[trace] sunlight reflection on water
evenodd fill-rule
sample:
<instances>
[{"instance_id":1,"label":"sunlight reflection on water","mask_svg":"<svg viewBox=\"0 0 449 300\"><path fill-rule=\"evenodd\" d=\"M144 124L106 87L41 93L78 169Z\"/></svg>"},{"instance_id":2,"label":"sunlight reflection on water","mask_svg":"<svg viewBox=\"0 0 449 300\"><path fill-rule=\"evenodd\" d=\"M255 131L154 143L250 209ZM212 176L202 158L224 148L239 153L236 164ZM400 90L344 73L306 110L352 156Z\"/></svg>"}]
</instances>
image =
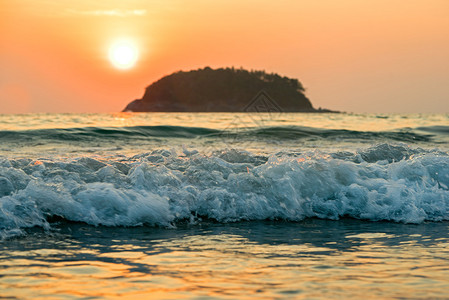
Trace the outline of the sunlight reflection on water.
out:
<instances>
[{"instance_id":1,"label":"sunlight reflection on water","mask_svg":"<svg viewBox=\"0 0 449 300\"><path fill-rule=\"evenodd\" d=\"M0 115L0 156L28 157L37 153L54 157L84 155L112 156L117 154L128 155L135 155L149 149L175 149L180 152L185 148L193 149L208 154L213 151L229 148L242 149L255 153L264 154L299 148L310 150L318 149L322 150L337 149L347 150L374 144L388 142L413 144L422 147L447 147L449 140L447 129L449 122L449 114L411 114L407 115L395 114L363 114L283 113L276 115L264 113L112 113L110 114L44 114Z\"/></svg>"},{"instance_id":2,"label":"sunlight reflection on water","mask_svg":"<svg viewBox=\"0 0 449 300\"><path fill-rule=\"evenodd\" d=\"M449 114L363 114L345 113L339 114L317 113L281 113L276 115L267 113L138 113L124 113L82 114L46 114L0 115L0 130L23 130L57 128L102 127L149 126L166 125L226 129L231 125L240 127L269 126L302 126L327 129L339 129L369 131L382 131L403 128L411 128L429 125L448 125Z\"/></svg>"},{"instance_id":3,"label":"sunlight reflection on water","mask_svg":"<svg viewBox=\"0 0 449 300\"><path fill-rule=\"evenodd\" d=\"M443 292L449 287L448 246L447 222L413 225L386 223L373 223L351 220L330 221L310 219L299 223L271 222L255 222L228 224L213 224L197 227L187 227L174 230L147 228L122 228L90 227L79 224L67 224L59 232L42 240L39 232L22 239L9 240L1 245L0 253L2 262L0 285L3 297L12 297L40 299L79 298L158 298L171 299L204 297L208 298L233 299L258 298L262 299L285 298L402 298L444 298Z\"/></svg>"},{"instance_id":4,"label":"sunlight reflection on water","mask_svg":"<svg viewBox=\"0 0 449 300\"><path fill-rule=\"evenodd\" d=\"M54 114L0 115L0 156L3 167L3 203L0 209L6 221L4 238L0 242L0 298L39 299L100 299L129 298L198 299L359 298L375 299L382 298L445 298L449 285L449 249L448 222L426 222L447 220L447 159L449 140L448 115L284 114L278 118L239 114L118 113L114 114ZM299 222L254 222L225 223L242 219L275 219L300 220L307 216L336 219L352 215L357 218L418 223L417 225L349 220L332 221L309 219ZM315 200L308 216L297 204L298 199ZM141 220L139 212L147 201L134 201L136 197L156 202ZM142 224L167 224L168 229L145 227L124 228L119 225L138 226ZM375 193L380 201L371 209L364 204ZM201 213L224 224L194 219ZM235 129L258 126L265 129L233 133ZM237 210L226 210L230 202L238 200ZM265 207L260 215L251 213L257 205ZM148 197L147 190L161 193L156 198ZM84 221L92 225L65 222L67 220ZM200 200L197 191L208 191ZM246 197L251 192L264 197ZM116 227L94 227L100 223ZM220 135L224 130L229 134L229 138ZM190 220L196 225L185 225Z\"/></svg>"}]
</instances>

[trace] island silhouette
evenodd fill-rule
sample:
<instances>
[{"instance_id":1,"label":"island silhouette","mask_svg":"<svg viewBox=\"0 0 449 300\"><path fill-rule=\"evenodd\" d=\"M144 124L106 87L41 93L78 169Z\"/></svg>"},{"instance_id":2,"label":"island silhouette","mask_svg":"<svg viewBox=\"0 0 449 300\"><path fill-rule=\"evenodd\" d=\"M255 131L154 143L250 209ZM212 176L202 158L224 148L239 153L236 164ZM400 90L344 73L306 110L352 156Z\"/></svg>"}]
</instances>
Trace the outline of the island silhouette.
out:
<instances>
[{"instance_id":1,"label":"island silhouette","mask_svg":"<svg viewBox=\"0 0 449 300\"><path fill-rule=\"evenodd\" d=\"M302 84L296 79L290 78L273 73L269 74L264 71L251 71L233 68L225 68L213 69L209 67L201 69L186 71L179 71L164 77L153 83L147 87L142 99L137 99L129 103L123 111L128 112L265 112L275 111L286 112L335 112L327 109L315 109L308 98L304 95L305 90Z\"/></svg>"}]
</instances>

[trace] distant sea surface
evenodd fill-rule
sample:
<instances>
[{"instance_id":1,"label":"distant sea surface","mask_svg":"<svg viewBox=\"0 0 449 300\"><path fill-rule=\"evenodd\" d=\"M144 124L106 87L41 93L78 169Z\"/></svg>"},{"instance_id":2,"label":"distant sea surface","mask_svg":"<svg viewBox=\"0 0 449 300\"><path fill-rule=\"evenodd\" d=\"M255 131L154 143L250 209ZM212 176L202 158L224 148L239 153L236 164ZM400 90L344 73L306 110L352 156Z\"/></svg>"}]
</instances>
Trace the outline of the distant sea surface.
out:
<instances>
[{"instance_id":1,"label":"distant sea surface","mask_svg":"<svg viewBox=\"0 0 449 300\"><path fill-rule=\"evenodd\" d=\"M291 299L357 298L372 299L449 299L449 114L415 114L225 113L118 113L114 114L46 114L0 115L0 298L16 299L181 299Z\"/></svg>"}]
</instances>

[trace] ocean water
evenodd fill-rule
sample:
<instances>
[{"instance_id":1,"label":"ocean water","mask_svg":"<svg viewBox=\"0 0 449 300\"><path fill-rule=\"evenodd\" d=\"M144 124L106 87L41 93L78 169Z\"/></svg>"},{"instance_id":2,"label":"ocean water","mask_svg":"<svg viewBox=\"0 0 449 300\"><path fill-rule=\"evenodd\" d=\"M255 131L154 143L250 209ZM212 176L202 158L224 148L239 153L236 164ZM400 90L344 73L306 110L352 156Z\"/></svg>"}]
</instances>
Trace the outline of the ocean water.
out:
<instances>
[{"instance_id":1,"label":"ocean water","mask_svg":"<svg viewBox=\"0 0 449 300\"><path fill-rule=\"evenodd\" d=\"M0 115L0 297L24 299L112 299L116 298L209 299L282 298L313 299L334 298L449 299L449 115L253 113L119 113L115 114L48 114Z\"/></svg>"}]
</instances>

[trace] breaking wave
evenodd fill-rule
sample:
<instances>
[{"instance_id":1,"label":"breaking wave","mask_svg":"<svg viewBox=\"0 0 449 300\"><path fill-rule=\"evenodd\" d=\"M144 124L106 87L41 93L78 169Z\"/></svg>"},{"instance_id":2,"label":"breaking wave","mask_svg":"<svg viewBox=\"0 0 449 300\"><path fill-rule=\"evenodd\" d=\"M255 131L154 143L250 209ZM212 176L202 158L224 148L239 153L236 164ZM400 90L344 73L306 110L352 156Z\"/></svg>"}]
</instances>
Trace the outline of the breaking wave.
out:
<instances>
[{"instance_id":1,"label":"breaking wave","mask_svg":"<svg viewBox=\"0 0 449 300\"><path fill-rule=\"evenodd\" d=\"M173 150L159 150L128 157L118 156L114 159L102 159L91 157L80 157L73 159L44 159L40 160L0 158L0 236L4 238L26 233L26 228L37 226L46 229L53 228L51 220L56 218L71 221L84 222L91 225L120 226L138 226L142 225L172 227L182 221L197 223L206 218L221 222L233 222L243 220L281 220L298 221L311 217L336 220L345 217L374 221L384 220L407 223L449 220L449 156L447 152L414 148L403 145L385 143L354 152L286 152L264 156L236 150L217 151L210 155L203 155L194 150L176 154Z\"/></svg>"}]
</instances>

